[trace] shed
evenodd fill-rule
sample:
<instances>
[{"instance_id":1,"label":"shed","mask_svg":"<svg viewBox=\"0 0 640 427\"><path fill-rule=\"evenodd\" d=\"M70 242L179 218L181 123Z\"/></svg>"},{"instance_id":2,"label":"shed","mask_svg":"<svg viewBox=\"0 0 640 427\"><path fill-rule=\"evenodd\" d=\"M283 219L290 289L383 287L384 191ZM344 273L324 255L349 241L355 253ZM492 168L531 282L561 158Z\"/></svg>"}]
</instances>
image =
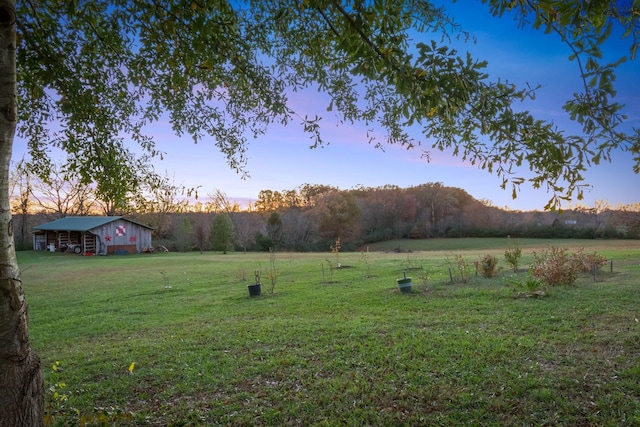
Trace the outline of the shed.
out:
<instances>
[{"instance_id":1,"label":"shed","mask_svg":"<svg viewBox=\"0 0 640 427\"><path fill-rule=\"evenodd\" d=\"M151 240L152 227L118 216L70 216L34 227L33 243L34 250L65 251L79 253L110 254L119 253L140 253L143 249L152 247Z\"/></svg>"}]
</instances>

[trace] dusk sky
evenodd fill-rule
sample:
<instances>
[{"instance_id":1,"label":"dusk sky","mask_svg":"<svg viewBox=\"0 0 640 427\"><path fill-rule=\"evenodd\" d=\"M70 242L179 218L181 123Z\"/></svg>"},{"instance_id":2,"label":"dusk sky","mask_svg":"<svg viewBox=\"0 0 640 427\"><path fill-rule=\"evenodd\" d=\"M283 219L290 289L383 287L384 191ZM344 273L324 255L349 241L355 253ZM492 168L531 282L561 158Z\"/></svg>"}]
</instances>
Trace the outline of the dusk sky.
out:
<instances>
[{"instance_id":1,"label":"dusk sky","mask_svg":"<svg viewBox=\"0 0 640 427\"><path fill-rule=\"evenodd\" d=\"M523 185L517 199L511 198L511 188L500 189L500 181L496 176L465 163L445 152L432 151L430 164L421 158L421 149L408 151L399 147L385 146L384 152L368 144L364 127L345 125L338 127L333 113L324 111L328 99L315 91L306 91L293 96L294 108L312 116L316 113L323 115L322 128L326 139L331 141L331 145L313 150L309 148L311 141L294 119L287 128L272 126L266 135L249 141L247 169L251 178L243 179L227 165L223 155L210 143L193 144L189 137L177 138L167 123L159 123L153 127L158 148L166 153L164 160L155 162L156 170L173 178L176 183L191 187L199 186L201 196L220 190L230 198L256 199L260 190L268 189L281 191L295 188L302 184L325 184L347 189L357 186L375 187L387 184L408 187L434 181L464 189L475 198L489 200L496 206L520 210L542 210L551 195L544 189L534 190L528 184ZM464 28L476 37L477 43L455 42L459 51L470 51L476 58L488 60L490 76L518 84L542 85L535 101L525 105L538 118L552 120L561 128L571 131L576 126L568 121L562 105L581 84L577 64L568 61L569 51L554 35L532 30L520 30L512 17L494 18L488 13L488 7L475 0L460 0L454 4L448 0L440 1ZM640 202L640 175L633 173L631 154L618 151L611 164L605 163L591 169L585 176L592 189L585 192L585 199L573 203L592 206L596 200L607 200L612 206ZM617 81L618 101L626 105L625 112L629 118L625 128L640 127L640 61L627 62L619 68ZM630 38L610 44L611 60L628 52ZM17 140L13 158L17 160L24 154L24 144ZM526 166L520 175L527 177Z\"/></svg>"}]
</instances>

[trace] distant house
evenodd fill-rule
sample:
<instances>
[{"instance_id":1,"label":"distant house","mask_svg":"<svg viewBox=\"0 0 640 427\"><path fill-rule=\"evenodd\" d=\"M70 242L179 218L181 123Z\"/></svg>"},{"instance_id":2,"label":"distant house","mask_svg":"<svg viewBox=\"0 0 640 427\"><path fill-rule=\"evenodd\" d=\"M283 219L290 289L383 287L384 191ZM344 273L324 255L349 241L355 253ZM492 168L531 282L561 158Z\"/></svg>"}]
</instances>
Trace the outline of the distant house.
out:
<instances>
[{"instance_id":1,"label":"distant house","mask_svg":"<svg viewBox=\"0 0 640 427\"><path fill-rule=\"evenodd\" d=\"M34 250L63 251L79 253L109 254L120 253L139 253L145 248L152 248L151 235L152 227L118 216L70 216L34 227L33 243Z\"/></svg>"}]
</instances>

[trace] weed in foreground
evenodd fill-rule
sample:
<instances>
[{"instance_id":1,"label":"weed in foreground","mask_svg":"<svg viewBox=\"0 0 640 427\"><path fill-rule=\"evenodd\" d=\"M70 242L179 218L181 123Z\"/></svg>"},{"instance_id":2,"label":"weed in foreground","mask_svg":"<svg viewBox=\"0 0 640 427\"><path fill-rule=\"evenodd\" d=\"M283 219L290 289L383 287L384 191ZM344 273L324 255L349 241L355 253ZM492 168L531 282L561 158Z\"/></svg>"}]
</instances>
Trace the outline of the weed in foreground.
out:
<instances>
[{"instance_id":1,"label":"weed in foreground","mask_svg":"<svg viewBox=\"0 0 640 427\"><path fill-rule=\"evenodd\" d=\"M365 273L364 278L370 278L372 277L371 270L371 257L369 252L367 251L362 251L361 254L361 259L363 262L365 266Z\"/></svg>"},{"instance_id":2,"label":"weed in foreground","mask_svg":"<svg viewBox=\"0 0 640 427\"><path fill-rule=\"evenodd\" d=\"M523 278L518 276L513 276L505 278L505 282L513 286L514 292L516 297L542 297L547 295L547 287L541 279L533 277L530 273Z\"/></svg>"},{"instance_id":3,"label":"weed in foreground","mask_svg":"<svg viewBox=\"0 0 640 427\"><path fill-rule=\"evenodd\" d=\"M87 426L92 425L101 426L125 424L132 421L133 417L132 413L113 406L105 407L95 407L91 413L84 414L72 404L73 393L65 382L60 377L64 370L60 361L55 361L52 366L51 380L49 380L54 382L45 386L45 410L44 423L45 427L49 427L61 425L65 426L70 425ZM133 371L133 363L130 367L129 372Z\"/></svg>"}]
</instances>

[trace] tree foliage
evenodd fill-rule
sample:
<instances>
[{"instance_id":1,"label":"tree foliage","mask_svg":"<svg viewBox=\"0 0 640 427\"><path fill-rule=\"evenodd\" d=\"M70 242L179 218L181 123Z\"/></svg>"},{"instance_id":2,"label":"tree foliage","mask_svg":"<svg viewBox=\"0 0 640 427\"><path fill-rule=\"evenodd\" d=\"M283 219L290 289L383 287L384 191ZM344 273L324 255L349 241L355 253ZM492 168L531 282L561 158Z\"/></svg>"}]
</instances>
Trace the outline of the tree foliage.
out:
<instances>
[{"instance_id":1,"label":"tree foliage","mask_svg":"<svg viewBox=\"0 0 640 427\"><path fill-rule=\"evenodd\" d=\"M212 249L216 251L221 251L226 254L228 251L233 250L234 244L234 226L229 214L222 212L224 213L219 213L214 217L211 229L211 235Z\"/></svg>"},{"instance_id":2,"label":"tree foliage","mask_svg":"<svg viewBox=\"0 0 640 427\"><path fill-rule=\"evenodd\" d=\"M586 166L609 158L613 149L629 150L640 165L638 129L624 133L622 106L614 101L615 66L635 56L638 43L638 2L529 0L484 0L493 15L516 15L522 26L542 29L570 47L570 59L576 62L576 76L584 81L584 90L565 103L564 108L582 128L582 134L571 135L519 108L520 102L535 95L531 87L519 88L505 80L489 80L486 62L448 47L448 37L465 34L445 11L427 0L392 2L285 1L231 2L217 0L179 1L153 1L95 0L86 2L52 1L19 3L18 9L21 44L18 54L20 89L20 134L28 140L35 161L46 163L48 146L57 146L73 154L74 166L86 176L98 181L110 175L110 166L117 164L118 173L134 166L125 139L137 141L150 156L159 155L149 133L149 124L167 116L177 134L188 134L197 142L210 138L234 168L246 174L247 137L264 134L269 124L298 120L312 138L312 147L326 143L320 128L321 119L293 109L288 100L292 93L311 86L329 95L328 107L343 123L362 122L372 129L381 128L386 136L381 140L375 129L368 136L373 145L399 144L409 148L449 150L501 177L503 187L512 184L515 190L525 180L517 174L522 166L531 168L533 187L548 187L555 195L548 206L554 206L562 198L581 197ZM602 46L616 28L629 38L630 51L612 63L603 63ZM413 125L422 130L423 139L414 139L409 130Z\"/></svg>"},{"instance_id":3,"label":"tree foliage","mask_svg":"<svg viewBox=\"0 0 640 427\"><path fill-rule=\"evenodd\" d=\"M346 241L351 241L356 234L361 212L354 195L347 192L339 192L336 191L323 194L317 205L316 213L318 220L319 231L322 236L327 239L334 240L342 238Z\"/></svg>"}]
</instances>

